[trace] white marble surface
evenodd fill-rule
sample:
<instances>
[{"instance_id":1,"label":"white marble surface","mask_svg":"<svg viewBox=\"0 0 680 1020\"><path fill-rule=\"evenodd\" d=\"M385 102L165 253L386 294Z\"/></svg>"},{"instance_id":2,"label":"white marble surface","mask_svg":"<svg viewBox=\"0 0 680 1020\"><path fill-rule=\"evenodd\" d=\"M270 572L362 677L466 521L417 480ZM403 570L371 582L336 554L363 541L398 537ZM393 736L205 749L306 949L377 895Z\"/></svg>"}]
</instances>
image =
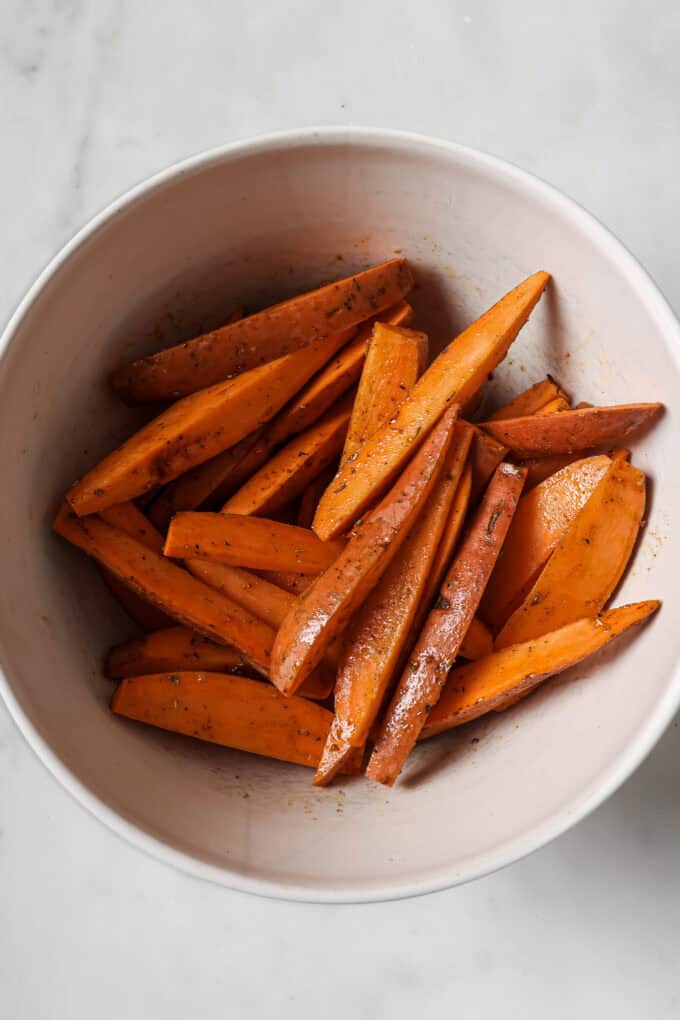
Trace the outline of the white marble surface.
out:
<instances>
[{"instance_id":1,"label":"white marble surface","mask_svg":"<svg viewBox=\"0 0 680 1020\"><path fill-rule=\"evenodd\" d=\"M65 240L111 198L156 169L200 149L269 129L324 123L386 125L437 134L490 150L548 178L602 218L640 257L680 313L677 256L680 63L680 7L672 0L578 0L561 5L535 0L422 0L414 4L253 0L130 3L123 0L5 0L0 6L0 178L3 194L0 318L4 321L36 273ZM459 1019L506 1016L568 1018L611 1010L620 1018L680 1016L680 753L677 720L645 765L602 809L556 843L510 869L470 886L415 901L373 906L329 908L269 902L231 893L185 878L119 841L70 800L42 768L0 706L0 1015L20 1020L217 1017L414 1017L445 1009Z\"/></svg>"}]
</instances>

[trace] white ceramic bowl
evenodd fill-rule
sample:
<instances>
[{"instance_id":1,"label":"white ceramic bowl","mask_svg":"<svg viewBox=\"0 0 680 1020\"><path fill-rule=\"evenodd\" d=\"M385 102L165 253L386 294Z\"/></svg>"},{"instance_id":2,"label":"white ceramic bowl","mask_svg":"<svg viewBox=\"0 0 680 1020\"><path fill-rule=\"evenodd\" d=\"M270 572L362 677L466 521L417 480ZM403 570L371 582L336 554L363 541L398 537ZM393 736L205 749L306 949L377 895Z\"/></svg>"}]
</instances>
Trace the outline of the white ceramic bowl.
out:
<instances>
[{"instance_id":1,"label":"white ceramic bowl","mask_svg":"<svg viewBox=\"0 0 680 1020\"><path fill-rule=\"evenodd\" d=\"M0 466L4 495L0 605L1 691L28 741L65 787L111 828L168 863L234 888L281 897L327 901L377 900L431 891L484 874L534 850L579 820L617 787L653 746L680 702L680 635L673 598L680 571L680 545L671 527L680 517L673 420L670 414L635 448L635 459L652 478L647 529L618 601L665 597L666 607L638 638L507 712L429 742L416 750L401 782L391 792L359 779L328 790L313 790L309 771L194 742L114 718L107 709L111 688L99 672L104 651L130 630L90 562L50 534L50 520L65 486L129 432L136 415L115 403L104 382L112 365L214 325L238 302L253 308L402 251L415 267L417 318L438 347L533 269L548 268L555 280L493 384L509 393L550 371L580 400L611 403L658 399L674 409L680 401L679 326L645 272L610 234L575 204L536 179L491 157L447 143L394 132L331 129L283 134L225 147L167 170L109 206L58 255L32 288L3 334L0 373Z\"/></svg>"}]
</instances>

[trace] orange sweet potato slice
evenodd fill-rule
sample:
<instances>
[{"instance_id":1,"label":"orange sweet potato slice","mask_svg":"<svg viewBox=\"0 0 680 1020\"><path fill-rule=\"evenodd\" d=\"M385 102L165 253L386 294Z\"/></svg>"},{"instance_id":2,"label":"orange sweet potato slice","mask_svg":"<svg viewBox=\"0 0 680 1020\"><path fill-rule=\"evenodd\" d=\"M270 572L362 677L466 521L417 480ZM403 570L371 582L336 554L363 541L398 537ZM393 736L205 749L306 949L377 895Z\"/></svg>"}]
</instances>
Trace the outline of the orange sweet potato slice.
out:
<instances>
[{"instance_id":1,"label":"orange sweet potato slice","mask_svg":"<svg viewBox=\"0 0 680 1020\"><path fill-rule=\"evenodd\" d=\"M544 407L555 399L563 395L559 387L550 377L536 383L521 393L511 401L504 405L489 417L490 422L536 414Z\"/></svg>"},{"instance_id":2,"label":"orange sweet potato slice","mask_svg":"<svg viewBox=\"0 0 680 1020\"><path fill-rule=\"evenodd\" d=\"M292 525L257 517L250 517L234 514L187 512L178 514L172 520L165 543L165 555L171 557L201 559L259 570L278 570L314 574L326 569L336 560L344 547L344 542L321 542L312 531Z\"/></svg>"},{"instance_id":3,"label":"orange sweet potato slice","mask_svg":"<svg viewBox=\"0 0 680 1020\"><path fill-rule=\"evenodd\" d=\"M563 535L609 469L612 463L607 456L601 455L576 461L551 476L522 497L508 534L503 550L483 597L480 611L482 618L497 631L521 602Z\"/></svg>"},{"instance_id":4,"label":"orange sweet potato slice","mask_svg":"<svg viewBox=\"0 0 680 1020\"><path fill-rule=\"evenodd\" d=\"M645 503L645 479L643 473L624 461L614 461L557 544L551 556L521 603L505 624L496 639L495 647L499 649L540 636L585 616L597 617L618 584L631 555L644 513Z\"/></svg>"},{"instance_id":5,"label":"orange sweet potato slice","mask_svg":"<svg viewBox=\"0 0 680 1020\"><path fill-rule=\"evenodd\" d=\"M647 426L660 415L664 405L655 403L583 408L563 411L556 415L538 415L483 423L484 430L499 442L507 446L516 456L524 458L565 454L623 443Z\"/></svg>"},{"instance_id":6,"label":"orange sweet potato slice","mask_svg":"<svg viewBox=\"0 0 680 1020\"><path fill-rule=\"evenodd\" d=\"M484 658L455 669L450 674L438 703L429 714L421 736L426 738L475 719L491 711L499 711L528 694L546 679L569 668L600 649L632 627L641 623L659 608L659 601L647 601L610 610L597 617L582 618L561 628L525 642L511 645Z\"/></svg>"},{"instance_id":7,"label":"orange sweet potato slice","mask_svg":"<svg viewBox=\"0 0 680 1020\"><path fill-rule=\"evenodd\" d=\"M523 282L467 329L438 356L419 380L392 420L375 433L358 451L355 460L344 463L320 502L314 522L314 530L325 540L341 534L381 495L413 454L447 406L454 402L462 405L470 399L502 359L538 301L549 279L548 273L539 272Z\"/></svg>"},{"instance_id":8,"label":"orange sweet potato slice","mask_svg":"<svg viewBox=\"0 0 680 1020\"><path fill-rule=\"evenodd\" d=\"M366 520L357 524L344 550L336 561L298 602L285 619L278 632L272 657L271 679L286 694L293 693L318 663L331 642L340 634L389 566L408 535L435 484L448 452L455 422L456 408L452 408L445 415L392 489Z\"/></svg>"},{"instance_id":9,"label":"orange sweet potato slice","mask_svg":"<svg viewBox=\"0 0 680 1020\"><path fill-rule=\"evenodd\" d=\"M406 259L395 259L301 295L191 340L132 363L113 373L110 384L125 403L133 404L173 399L187 395L306 347L312 342L355 327L361 322L402 299L411 288L414 281Z\"/></svg>"},{"instance_id":10,"label":"orange sweet potato slice","mask_svg":"<svg viewBox=\"0 0 680 1020\"><path fill-rule=\"evenodd\" d=\"M394 783L439 697L477 608L487 582L502 546L518 502L524 480L524 471L504 462L497 468L443 584L439 596L411 655L392 699L369 761L366 774L372 780L390 786Z\"/></svg>"}]
</instances>

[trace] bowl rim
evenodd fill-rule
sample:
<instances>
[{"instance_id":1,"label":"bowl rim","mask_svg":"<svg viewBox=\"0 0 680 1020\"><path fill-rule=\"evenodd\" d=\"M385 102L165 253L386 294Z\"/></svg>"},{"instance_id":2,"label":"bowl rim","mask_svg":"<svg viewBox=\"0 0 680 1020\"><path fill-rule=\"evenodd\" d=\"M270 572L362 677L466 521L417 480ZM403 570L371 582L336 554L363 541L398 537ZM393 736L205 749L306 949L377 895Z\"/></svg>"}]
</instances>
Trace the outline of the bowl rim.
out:
<instances>
[{"instance_id":1,"label":"bowl rim","mask_svg":"<svg viewBox=\"0 0 680 1020\"><path fill-rule=\"evenodd\" d=\"M412 897L439 891L490 874L538 850L582 820L619 788L651 751L680 706L680 662L674 668L669 685L642 726L613 762L569 803L559 806L540 823L482 854L476 854L459 863L424 872L421 876L328 887L319 883L288 882L247 876L236 868L208 863L177 849L118 814L61 760L24 711L3 666L0 670L0 693L12 719L41 762L74 799L119 837L153 857L184 872L234 890L282 900L331 904L378 902ZM105 228L113 218L177 179L203 171L220 163L252 155L315 144L324 147L344 144L359 147L381 145L392 150L446 155L515 183L549 203L607 250L616 265L658 321L665 346L680 370L680 325L663 294L639 262L617 237L594 216L569 197L534 174L496 156L458 143L405 130L350 126L318 126L265 133L217 146L176 162L123 192L96 214L48 261L9 319L0 337L0 363L12 347L20 326L48 283L87 240Z\"/></svg>"}]
</instances>

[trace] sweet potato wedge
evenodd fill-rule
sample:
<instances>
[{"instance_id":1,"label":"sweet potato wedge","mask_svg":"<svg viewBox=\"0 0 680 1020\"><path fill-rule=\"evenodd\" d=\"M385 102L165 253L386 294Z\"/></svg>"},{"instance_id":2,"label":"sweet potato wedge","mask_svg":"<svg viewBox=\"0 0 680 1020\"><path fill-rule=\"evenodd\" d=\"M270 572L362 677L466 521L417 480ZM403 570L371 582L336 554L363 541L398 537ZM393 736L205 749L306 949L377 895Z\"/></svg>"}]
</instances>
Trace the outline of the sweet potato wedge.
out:
<instances>
[{"instance_id":1,"label":"sweet potato wedge","mask_svg":"<svg viewBox=\"0 0 680 1020\"><path fill-rule=\"evenodd\" d=\"M236 649L218 644L184 626L172 626L114 646L106 657L104 672L109 679L120 679L152 673L199 669L218 672L251 673L251 668Z\"/></svg>"},{"instance_id":2,"label":"sweet potato wedge","mask_svg":"<svg viewBox=\"0 0 680 1020\"><path fill-rule=\"evenodd\" d=\"M536 414L541 409L556 398L562 396L562 392L554 380L547 378L536 383L521 393L508 403L504 405L489 417L488 421L497 421Z\"/></svg>"},{"instance_id":3,"label":"sweet potato wedge","mask_svg":"<svg viewBox=\"0 0 680 1020\"><path fill-rule=\"evenodd\" d=\"M196 558L259 570L277 570L314 574L326 569L337 559L344 547L344 542L321 542L312 531L295 526L257 517L248 517L235 514L186 512L178 514L172 520L165 543L165 555L174 558Z\"/></svg>"},{"instance_id":4,"label":"sweet potato wedge","mask_svg":"<svg viewBox=\"0 0 680 1020\"><path fill-rule=\"evenodd\" d=\"M605 454L576 461L551 476L521 498L503 549L503 555L499 558L482 600L480 611L482 617L497 632L522 601L563 535L611 466L611 461Z\"/></svg>"},{"instance_id":5,"label":"sweet potato wedge","mask_svg":"<svg viewBox=\"0 0 680 1020\"><path fill-rule=\"evenodd\" d=\"M318 573L304 574L297 572L274 570L269 571L256 571L260 576L293 595L302 595L313 585L319 575Z\"/></svg>"},{"instance_id":6,"label":"sweet potato wedge","mask_svg":"<svg viewBox=\"0 0 680 1020\"><path fill-rule=\"evenodd\" d=\"M443 468L438 477L427 505L387 570L351 622L343 640L335 690L335 716L315 781L316 785L326 785L337 772L344 758L337 750L344 745L348 754L351 748L363 746L384 700L429 576L464 465L471 436L469 429L456 430Z\"/></svg>"},{"instance_id":7,"label":"sweet potato wedge","mask_svg":"<svg viewBox=\"0 0 680 1020\"><path fill-rule=\"evenodd\" d=\"M443 584L438 598L412 653L394 694L365 772L368 778L386 785L394 783L439 697L477 608L487 582L502 546L518 502L524 480L524 471L504 462L497 468Z\"/></svg>"},{"instance_id":8,"label":"sweet potato wedge","mask_svg":"<svg viewBox=\"0 0 680 1020\"><path fill-rule=\"evenodd\" d=\"M63 504L53 525L55 531L98 561L132 589L176 620L223 644L234 647L260 672L267 677L274 634L273 629L218 592L128 535L95 516L79 519Z\"/></svg>"},{"instance_id":9,"label":"sweet potato wedge","mask_svg":"<svg viewBox=\"0 0 680 1020\"><path fill-rule=\"evenodd\" d=\"M199 509L219 489L230 482L235 485L239 485L242 465L262 436L264 428L260 427L233 446L195 468L181 475L164 487L148 508L148 516L161 531L166 531L172 517L178 512Z\"/></svg>"},{"instance_id":10,"label":"sweet potato wedge","mask_svg":"<svg viewBox=\"0 0 680 1020\"><path fill-rule=\"evenodd\" d=\"M341 331L350 330L366 319L402 300L414 282L406 259L395 259L278 304L226 326L127 365L112 374L111 383L118 396L128 404L168 400L187 395L277 359Z\"/></svg>"},{"instance_id":11,"label":"sweet potato wedge","mask_svg":"<svg viewBox=\"0 0 680 1020\"><path fill-rule=\"evenodd\" d=\"M100 514L101 518L113 527L136 539L150 549L157 553L162 553L164 541L162 534L156 529L144 513L131 501L109 507Z\"/></svg>"},{"instance_id":12,"label":"sweet potato wedge","mask_svg":"<svg viewBox=\"0 0 680 1020\"><path fill-rule=\"evenodd\" d=\"M151 519L164 530L175 512L197 509L209 500L217 504L223 503L267 461L273 450L292 436L309 427L343 395L359 378L373 324L373 320L358 329L356 337L337 352L337 346L347 334L326 341L329 361L272 420L268 426L255 431L238 443L169 483L155 501L150 511ZM399 324L410 322L412 307L403 301L378 316L379 320ZM318 366L313 358L309 364L311 376Z\"/></svg>"},{"instance_id":13,"label":"sweet potato wedge","mask_svg":"<svg viewBox=\"0 0 680 1020\"><path fill-rule=\"evenodd\" d=\"M582 452L577 453L553 455L553 456L523 459L519 462L527 471L527 477L524 490L525 494L551 476L569 465L582 458Z\"/></svg>"},{"instance_id":14,"label":"sweet potato wedge","mask_svg":"<svg viewBox=\"0 0 680 1020\"><path fill-rule=\"evenodd\" d=\"M435 484L447 456L453 433L456 411L455 406L447 412L389 493L365 521L357 522L345 549L331 567L325 571L285 618L278 632L272 657L271 679L284 694L293 693L319 662L328 646L342 631L389 566L407 537Z\"/></svg>"},{"instance_id":15,"label":"sweet potato wedge","mask_svg":"<svg viewBox=\"0 0 680 1020\"><path fill-rule=\"evenodd\" d=\"M252 572L241 568L199 559L190 558L185 561L185 565L196 578L225 595L259 619L267 623L276 630L286 614L295 603L296 597L274 584Z\"/></svg>"},{"instance_id":16,"label":"sweet potato wedge","mask_svg":"<svg viewBox=\"0 0 680 1020\"><path fill-rule=\"evenodd\" d=\"M96 466L67 492L68 501L79 516L100 512L110 506L141 495L160 483L166 483L234 445L269 420L334 352L337 340L331 339L314 343L302 351L284 357L180 400L146 425Z\"/></svg>"},{"instance_id":17,"label":"sweet potato wedge","mask_svg":"<svg viewBox=\"0 0 680 1020\"><path fill-rule=\"evenodd\" d=\"M127 678L121 681L112 699L111 708L116 714L168 730L226 746L280 760L313 767L318 765L332 718L329 711L310 700L298 697L286 698L270 685L242 676L200 671L180 671Z\"/></svg>"},{"instance_id":18,"label":"sweet potato wedge","mask_svg":"<svg viewBox=\"0 0 680 1020\"><path fill-rule=\"evenodd\" d=\"M272 516L301 495L312 481L330 464L336 461L343 447L353 407L353 393L349 393L322 418L287 443L226 502L223 508L223 513L264 516Z\"/></svg>"},{"instance_id":19,"label":"sweet potato wedge","mask_svg":"<svg viewBox=\"0 0 680 1020\"><path fill-rule=\"evenodd\" d=\"M455 669L450 674L438 703L429 714L421 735L423 739L470 721L490 711L498 711L529 693L546 679L571 667L602 648L630 628L641 623L659 608L659 601L647 601L610 610L597 617L580 619L561 628L525 642L511 645L484 658Z\"/></svg>"},{"instance_id":20,"label":"sweet potato wedge","mask_svg":"<svg viewBox=\"0 0 680 1020\"><path fill-rule=\"evenodd\" d=\"M426 334L407 328L376 322L370 339L341 459L342 464L355 454L364 442L393 417L407 395L411 390L427 362L428 339Z\"/></svg>"},{"instance_id":21,"label":"sweet potato wedge","mask_svg":"<svg viewBox=\"0 0 680 1020\"><path fill-rule=\"evenodd\" d=\"M516 456L524 458L572 453L612 445L620 445L635 435L660 415L664 405L655 403L583 408L563 411L557 415L537 415L494 422L489 421L480 426L491 436L508 447Z\"/></svg>"},{"instance_id":22,"label":"sweet potato wedge","mask_svg":"<svg viewBox=\"0 0 680 1020\"><path fill-rule=\"evenodd\" d=\"M499 649L540 636L585 616L597 617L616 587L629 560L643 517L645 505L645 479L643 473L624 461L614 461L557 544L552 554L520 605L509 618L496 638L495 647Z\"/></svg>"},{"instance_id":23,"label":"sweet potato wedge","mask_svg":"<svg viewBox=\"0 0 680 1020\"><path fill-rule=\"evenodd\" d=\"M502 359L538 301L549 279L548 273L539 272L523 282L466 330L439 355L417 382L412 392L399 409L395 417L370 438L357 453L356 459L343 464L321 501L315 517L314 530L325 540L341 534L381 495L412 455L447 406L454 402L461 405L467 402Z\"/></svg>"}]
</instances>

